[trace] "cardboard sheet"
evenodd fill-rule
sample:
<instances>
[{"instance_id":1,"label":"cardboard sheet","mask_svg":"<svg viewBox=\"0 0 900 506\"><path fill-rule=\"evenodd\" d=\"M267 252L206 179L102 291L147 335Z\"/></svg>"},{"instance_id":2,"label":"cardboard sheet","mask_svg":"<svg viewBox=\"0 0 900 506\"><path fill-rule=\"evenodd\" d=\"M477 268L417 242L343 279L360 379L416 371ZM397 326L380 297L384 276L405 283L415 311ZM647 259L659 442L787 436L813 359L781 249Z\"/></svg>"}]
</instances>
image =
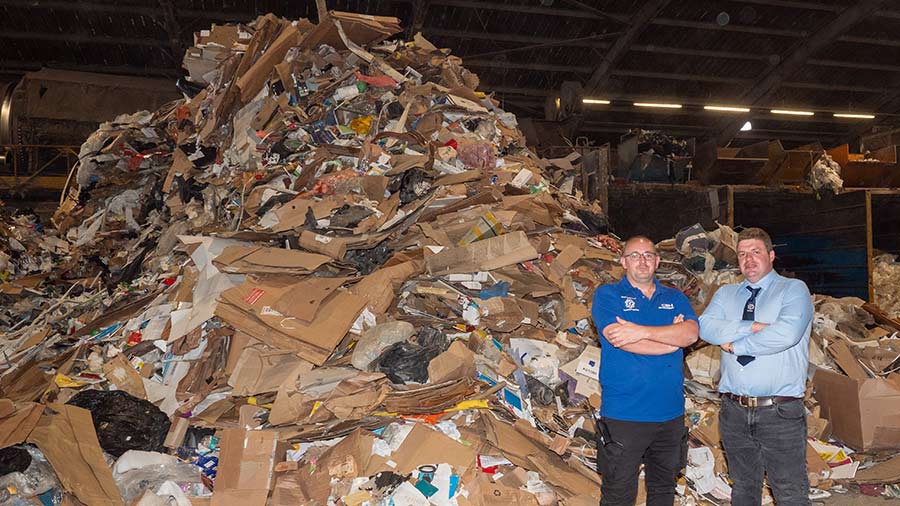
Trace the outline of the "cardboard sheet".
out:
<instances>
[{"instance_id":1,"label":"cardboard sheet","mask_svg":"<svg viewBox=\"0 0 900 506\"><path fill-rule=\"evenodd\" d=\"M429 274L438 275L487 271L537 258L538 253L523 231L517 231L510 233L482 240L463 247L448 248L426 259L426 267Z\"/></svg>"},{"instance_id":2,"label":"cardboard sheet","mask_svg":"<svg viewBox=\"0 0 900 506\"><path fill-rule=\"evenodd\" d=\"M395 471L402 474L410 473L422 464L435 464L446 463L452 466L454 473L462 474L466 469L475 465L476 452L474 448L465 446L437 431L427 427L422 424L417 424L407 436L399 449L391 455L390 459L398 464Z\"/></svg>"},{"instance_id":3,"label":"cardboard sheet","mask_svg":"<svg viewBox=\"0 0 900 506\"><path fill-rule=\"evenodd\" d=\"M896 456L886 461L881 462L869 468L857 472L856 475L852 481L859 483L895 483L900 481L900 456Z\"/></svg>"},{"instance_id":4,"label":"cardboard sheet","mask_svg":"<svg viewBox=\"0 0 900 506\"><path fill-rule=\"evenodd\" d=\"M283 457L275 454L278 450L278 432L266 430L256 431L247 431L240 429L227 429L222 431L220 456L215 488L211 504L213 506L265 506L269 491L273 486L273 471L276 461Z\"/></svg>"},{"instance_id":5,"label":"cardboard sheet","mask_svg":"<svg viewBox=\"0 0 900 506\"><path fill-rule=\"evenodd\" d=\"M275 310L289 316L295 317L307 323L314 321L317 313L323 303L336 293L338 288L348 280L344 278L311 277L288 287L283 295L274 305Z\"/></svg>"},{"instance_id":6,"label":"cardboard sheet","mask_svg":"<svg viewBox=\"0 0 900 506\"><path fill-rule=\"evenodd\" d=\"M273 309L277 302L291 290L292 284L249 280L243 284L222 293L222 302L215 313L231 325L270 345L295 352L301 357L320 366L330 355L346 334L365 305L366 300L343 290L332 296L319 308L314 321L307 323L295 317L284 315Z\"/></svg>"},{"instance_id":7,"label":"cardboard sheet","mask_svg":"<svg viewBox=\"0 0 900 506\"><path fill-rule=\"evenodd\" d=\"M0 417L0 448L3 448L24 442L37 424L41 417L44 410L44 405L29 402L27 403L15 404L11 401L3 398L0 402L4 411Z\"/></svg>"},{"instance_id":8,"label":"cardboard sheet","mask_svg":"<svg viewBox=\"0 0 900 506\"><path fill-rule=\"evenodd\" d=\"M233 395L238 396L252 395L276 391L287 378L297 373L311 370L313 365L289 352L273 350L263 345L254 345L244 349L232 373L228 379L228 384L234 388Z\"/></svg>"},{"instance_id":9,"label":"cardboard sheet","mask_svg":"<svg viewBox=\"0 0 900 506\"><path fill-rule=\"evenodd\" d=\"M89 411L73 406L58 404L51 404L27 440L38 446L49 461L65 489L73 494L86 506L120 506L124 504L109 467L104 459Z\"/></svg>"},{"instance_id":10,"label":"cardboard sheet","mask_svg":"<svg viewBox=\"0 0 900 506\"><path fill-rule=\"evenodd\" d=\"M281 248L251 246L231 246L224 249L221 254L217 256L213 262L222 272L238 274L253 273L264 274L295 273L299 274L313 271L332 259L324 255L295 250Z\"/></svg>"}]
</instances>

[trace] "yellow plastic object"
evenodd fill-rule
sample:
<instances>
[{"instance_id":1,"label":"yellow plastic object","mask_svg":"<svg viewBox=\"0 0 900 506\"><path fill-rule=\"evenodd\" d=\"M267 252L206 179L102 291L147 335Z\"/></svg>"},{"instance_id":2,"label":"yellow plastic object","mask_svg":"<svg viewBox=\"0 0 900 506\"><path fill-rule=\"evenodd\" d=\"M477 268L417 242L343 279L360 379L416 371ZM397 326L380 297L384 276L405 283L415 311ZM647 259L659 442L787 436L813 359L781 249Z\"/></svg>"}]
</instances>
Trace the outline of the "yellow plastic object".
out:
<instances>
[{"instance_id":1,"label":"yellow plastic object","mask_svg":"<svg viewBox=\"0 0 900 506\"><path fill-rule=\"evenodd\" d=\"M87 383L77 381L66 375L59 373L57 373L54 380L57 386L61 388L77 388L85 385Z\"/></svg>"},{"instance_id":2,"label":"yellow plastic object","mask_svg":"<svg viewBox=\"0 0 900 506\"><path fill-rule=\"evenodd\" d=\"M365 116L361 117L358 117L352 120L349 125L350 128L360 135L366 135L370 131L372 123L372 116Z\"/></svg>"}]
</instances>

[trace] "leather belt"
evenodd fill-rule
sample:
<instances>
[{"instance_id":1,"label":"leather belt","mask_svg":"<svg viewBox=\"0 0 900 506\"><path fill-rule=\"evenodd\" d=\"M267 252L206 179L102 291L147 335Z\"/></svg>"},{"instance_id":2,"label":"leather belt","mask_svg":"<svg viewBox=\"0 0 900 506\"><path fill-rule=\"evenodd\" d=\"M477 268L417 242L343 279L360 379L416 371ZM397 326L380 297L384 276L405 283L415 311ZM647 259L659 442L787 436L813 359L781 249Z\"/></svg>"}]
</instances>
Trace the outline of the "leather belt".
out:
<instances>
[{"instance_id":1,"label":"leather belt","mask_svg":"<svg viewBox=\"0 0 900 506\"><path fill-rule=\"evenodd\" d=\"M750 408L754 408L765 407L788 402L803 400L797 397L775 396L759 397L742 396L727 392L723 392L721 395L733 400L743 407Z\"/></svg>"}]
</instances>

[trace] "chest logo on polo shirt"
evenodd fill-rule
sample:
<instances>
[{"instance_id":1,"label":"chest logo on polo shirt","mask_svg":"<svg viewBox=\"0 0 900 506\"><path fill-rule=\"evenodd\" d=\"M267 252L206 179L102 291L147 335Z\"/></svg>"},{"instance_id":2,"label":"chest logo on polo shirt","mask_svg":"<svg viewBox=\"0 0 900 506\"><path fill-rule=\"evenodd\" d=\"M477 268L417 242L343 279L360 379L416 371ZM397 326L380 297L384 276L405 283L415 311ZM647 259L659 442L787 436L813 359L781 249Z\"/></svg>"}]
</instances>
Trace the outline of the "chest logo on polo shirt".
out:
<instances>
[{"instance_id":1,"label":"chest logo on polo shirt","mask_svg":"<svg viewBox=\"0 0 900 506\"><path fill-rule=\"evenodd\" d=\"M636 303L634 298L630 297L624 297L625 312L626 311L639 311L636 307Z\"/></svg>"},{"instance_id":2,"label":"chest logo on polo shirt","mask_svg":"<svg viewBox=\"0 0 900 506\"><path fill-rule=\"evenodd\" d=\"M674 310L674 304L668 303L661 303L658 308L658 309L669 310Z\"/></svg>"}]
</instances>

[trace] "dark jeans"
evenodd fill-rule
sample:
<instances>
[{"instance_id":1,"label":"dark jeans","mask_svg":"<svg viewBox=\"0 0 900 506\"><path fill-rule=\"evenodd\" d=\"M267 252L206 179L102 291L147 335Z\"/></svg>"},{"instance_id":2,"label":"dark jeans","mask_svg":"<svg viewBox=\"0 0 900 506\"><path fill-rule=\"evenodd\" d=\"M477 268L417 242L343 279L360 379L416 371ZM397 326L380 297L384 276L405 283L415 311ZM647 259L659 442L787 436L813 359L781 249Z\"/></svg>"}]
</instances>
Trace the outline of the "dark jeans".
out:
<instances>
[{"instance_id":1,"label":"dark jeans","mask_svg":"<svg viewBox=\"0 0 900 506\"><path fill-rule=\"evenodd\" d=\"M676 478L683 466L683 454L686 442L687 431L682 416L665 422L633 422L604 418L612 440L621 444L599 445L598 466L602 475L601 506L633 506L637 495L640 463L644 463L647 494L647 506L673 506Z\"/></svg>"},{"instance_id":2,"label":"dark jeans","mask_svg":"<svg viewBox=\"0 0 900 506\"><path fill-rule=\"evenodd\" d=\"M732 506L760 506L763 478L765 472L777 506L809 506L806 463L807 425L804 405L801 400L793 401L760 408L746 408L730 398L723 398L719 419L720 430L730 476L734 483L732 495Z\"/></svg>"}]
</instances>

